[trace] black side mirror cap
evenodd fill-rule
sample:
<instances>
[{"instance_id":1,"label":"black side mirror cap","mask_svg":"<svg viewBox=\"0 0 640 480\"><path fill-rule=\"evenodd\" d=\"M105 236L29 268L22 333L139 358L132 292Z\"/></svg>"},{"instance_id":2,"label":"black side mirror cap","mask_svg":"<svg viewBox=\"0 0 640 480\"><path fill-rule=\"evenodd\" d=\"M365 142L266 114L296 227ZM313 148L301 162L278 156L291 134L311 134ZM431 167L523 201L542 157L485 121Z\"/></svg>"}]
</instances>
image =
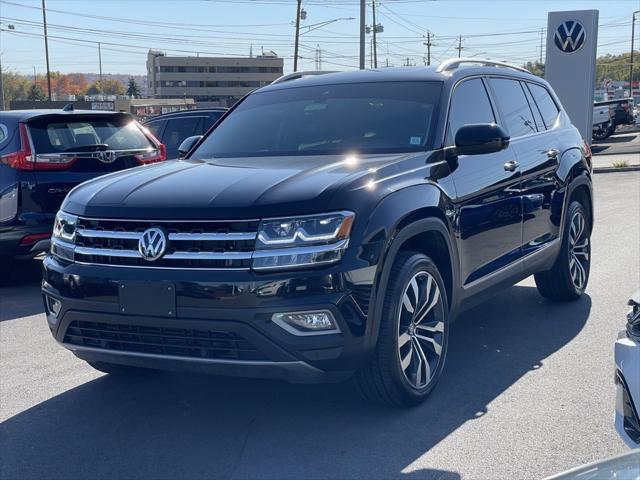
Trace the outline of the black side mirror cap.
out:
<instances>
[{"instance_id":1,"label":"black side mirror cap","mask_svg":"<svg viewBox=\"0 0 640 480\"><path fill-rule=\"evenodd\" d=\"M468 155L487 154L501 151L507 148L509 144L510 138L507 132L500 126L494 123L486 124L471 124L465 125L459 128L455 136L455 144L458 155Z\"/></svg>"},{"instance_id":2,"label":"black side mirror cap","mask_svg":"<svg viewBox=\"0 0 640 480\"><path fill-rule=\"evenodd\" d=\"M191 136L186 138L180 145L178 149L178 158L184 158L189 152L203 137L202 135L197 135L195 136Z\"/></svg>"}]
</instances>

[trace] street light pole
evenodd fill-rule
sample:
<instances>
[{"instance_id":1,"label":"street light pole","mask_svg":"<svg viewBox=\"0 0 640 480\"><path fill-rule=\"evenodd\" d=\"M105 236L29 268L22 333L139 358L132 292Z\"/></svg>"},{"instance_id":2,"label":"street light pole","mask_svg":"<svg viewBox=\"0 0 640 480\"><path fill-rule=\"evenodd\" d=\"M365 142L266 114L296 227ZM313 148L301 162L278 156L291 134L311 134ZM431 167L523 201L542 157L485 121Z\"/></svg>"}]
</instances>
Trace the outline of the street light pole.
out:
<instances>
[{"instance_id":1,"label":"street light pole","mask_svg":"<svg viewBox=\"0 0 640 480\"><path fill-rule=\"evenodd\" d=\"M632 25L631 42L630 65L629 91L629 96L633 98L633 66L634 50L634 46L635 28L636 14L640 13L640 10L633 12L632 17Z\"/></svg>"},{"instance_id":2,"label":"street light pole","mask_svg":"<svg viewBox=\"0 0 640 480\"><path fill-rule=\"evenodd\" d=\"M359 69L365 69L365 30L366 28L365 23L366 7L365 0L360 0L360 41L359 64Z\"/></svg>"},{"instance_id":3,"label":"street light pole","mask_svg":"<svg viewBox=\"0 0 640 480\"><path fill-rule=\"evenodd\" d=\"M47 30L46 11L45 0L42 0L43 25L44 29L44 34L45 50L46 60L47 80L48 94L48 98L50 102L52 101L51 82L49 60L48 41Z\"/></svg>"},{"instance_id":4,"label":"street light pole","mask_svg":"<svg viewBox=\"0 0 640 480\"><path fill-rule=\"evenodd\" d=\"M99 74L100 90L100 94L104 93L103 92L103 73L102 69L101 50L101 44L102 43L98 42L99 66Z\"/></svg>"},{"instance_id":5,"label":"street light pole","mask_svg":"<svg viewBox=\"0 0 640 480\"><path fill-rule=\"evenodd\" d=\"M297 9L296 18L295 35L294 58L294 62L293 71L297 73L298 61L299 37L300 24L301 8L301 0L297 0Z\"/></svg>"},{"instance_id":6,"label":"street light pole","mask_svg":"<svg viewBox=\"0 0 640 480\"><path fill-rule=\"evenodd\" d=\"M377 31L376 16L376 11L375 0L372 0L372 11L373 33L372 37L373 45L373 60L374 68L378 68L377 59L377 46L376 35Z\"/></svg>"}]
</instances>

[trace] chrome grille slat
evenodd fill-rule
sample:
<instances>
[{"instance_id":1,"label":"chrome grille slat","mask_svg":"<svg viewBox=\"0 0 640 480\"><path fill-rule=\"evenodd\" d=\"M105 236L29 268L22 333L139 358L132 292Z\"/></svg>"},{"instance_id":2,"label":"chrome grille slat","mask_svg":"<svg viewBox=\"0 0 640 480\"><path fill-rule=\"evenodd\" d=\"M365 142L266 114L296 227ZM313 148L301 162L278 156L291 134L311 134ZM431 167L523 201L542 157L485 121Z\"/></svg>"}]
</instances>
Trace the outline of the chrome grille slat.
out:
<instances>
[{"instance_id":1,"label":"chrome grille slat","mask_svg":"<svg viewBox=\"0 0 640 480\"><path fill-rule=\"evenodd\" d=\"M171 220L97 219L79 217L76 232L76 244L73 248L76 261L89 264L167 268L205 268L244 269L249 268L254 248L259 224L259 220L183 220L175 221ZM166 253L159 260L149 261L138 252L138 244L145 230L152 227L158 227L166 231L168 242Z\"/></svg>"}]
</instances>

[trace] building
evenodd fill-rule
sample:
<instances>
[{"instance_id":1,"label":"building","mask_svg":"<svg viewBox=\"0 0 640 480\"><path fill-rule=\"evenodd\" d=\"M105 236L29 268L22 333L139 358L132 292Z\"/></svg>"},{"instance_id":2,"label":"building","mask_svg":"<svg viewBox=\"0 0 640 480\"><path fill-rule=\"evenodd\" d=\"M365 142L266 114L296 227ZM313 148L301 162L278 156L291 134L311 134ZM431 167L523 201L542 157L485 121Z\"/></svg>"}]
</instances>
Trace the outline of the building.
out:
<instances>
[{"instance_id":1,"label":"building","mask_svg":"<svg viewBox=\"0 0 640 480\"><path fill-rule=\"evenodd\" d=\"M162 52L149 50L147 60L147 72L148 92L152 98L175 98L186 97L193 98L201 106L231 106L240 98L255 89L268 84L283 74L283 59L272 52L254 57L233 58L229 57L184 57L168 56Z\"/></svg>"}]
</instances>

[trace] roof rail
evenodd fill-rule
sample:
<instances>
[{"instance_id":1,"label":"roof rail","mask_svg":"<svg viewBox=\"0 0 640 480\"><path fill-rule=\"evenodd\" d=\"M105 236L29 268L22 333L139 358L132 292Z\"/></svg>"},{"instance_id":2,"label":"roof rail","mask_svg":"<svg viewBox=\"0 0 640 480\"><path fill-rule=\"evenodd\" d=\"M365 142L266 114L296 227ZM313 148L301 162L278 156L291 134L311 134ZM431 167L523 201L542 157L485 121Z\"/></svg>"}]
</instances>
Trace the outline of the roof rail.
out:
<instances>
[{"instance_id":1,"label":"roof rail","mask_svg":"<svg viewBox=\"0 0 640 480\"><path fill-rule=\"evenodd\" d=\"M336 71L298 71L300 72L295 72L279 77L270 84L275 84L297 79L304 78L302 77L308 76L321 75L331 73L336 73Z\"/></svg>"},{"instance_id":2,"label":"roof rail","mask_svg":"<svg viewBox=\"0 0 640 480\"><path fill-rule=\"evenodd\" d=\"M516 66L508 63L486 59L472 58L453 58L444 61L436 69L437 72L443 72L456 69L457 68L464 64L478 64L486 66L492 66L509 68L526 73L531 73L530 71L522 67Z\"/></svg>"}]
</instances>

